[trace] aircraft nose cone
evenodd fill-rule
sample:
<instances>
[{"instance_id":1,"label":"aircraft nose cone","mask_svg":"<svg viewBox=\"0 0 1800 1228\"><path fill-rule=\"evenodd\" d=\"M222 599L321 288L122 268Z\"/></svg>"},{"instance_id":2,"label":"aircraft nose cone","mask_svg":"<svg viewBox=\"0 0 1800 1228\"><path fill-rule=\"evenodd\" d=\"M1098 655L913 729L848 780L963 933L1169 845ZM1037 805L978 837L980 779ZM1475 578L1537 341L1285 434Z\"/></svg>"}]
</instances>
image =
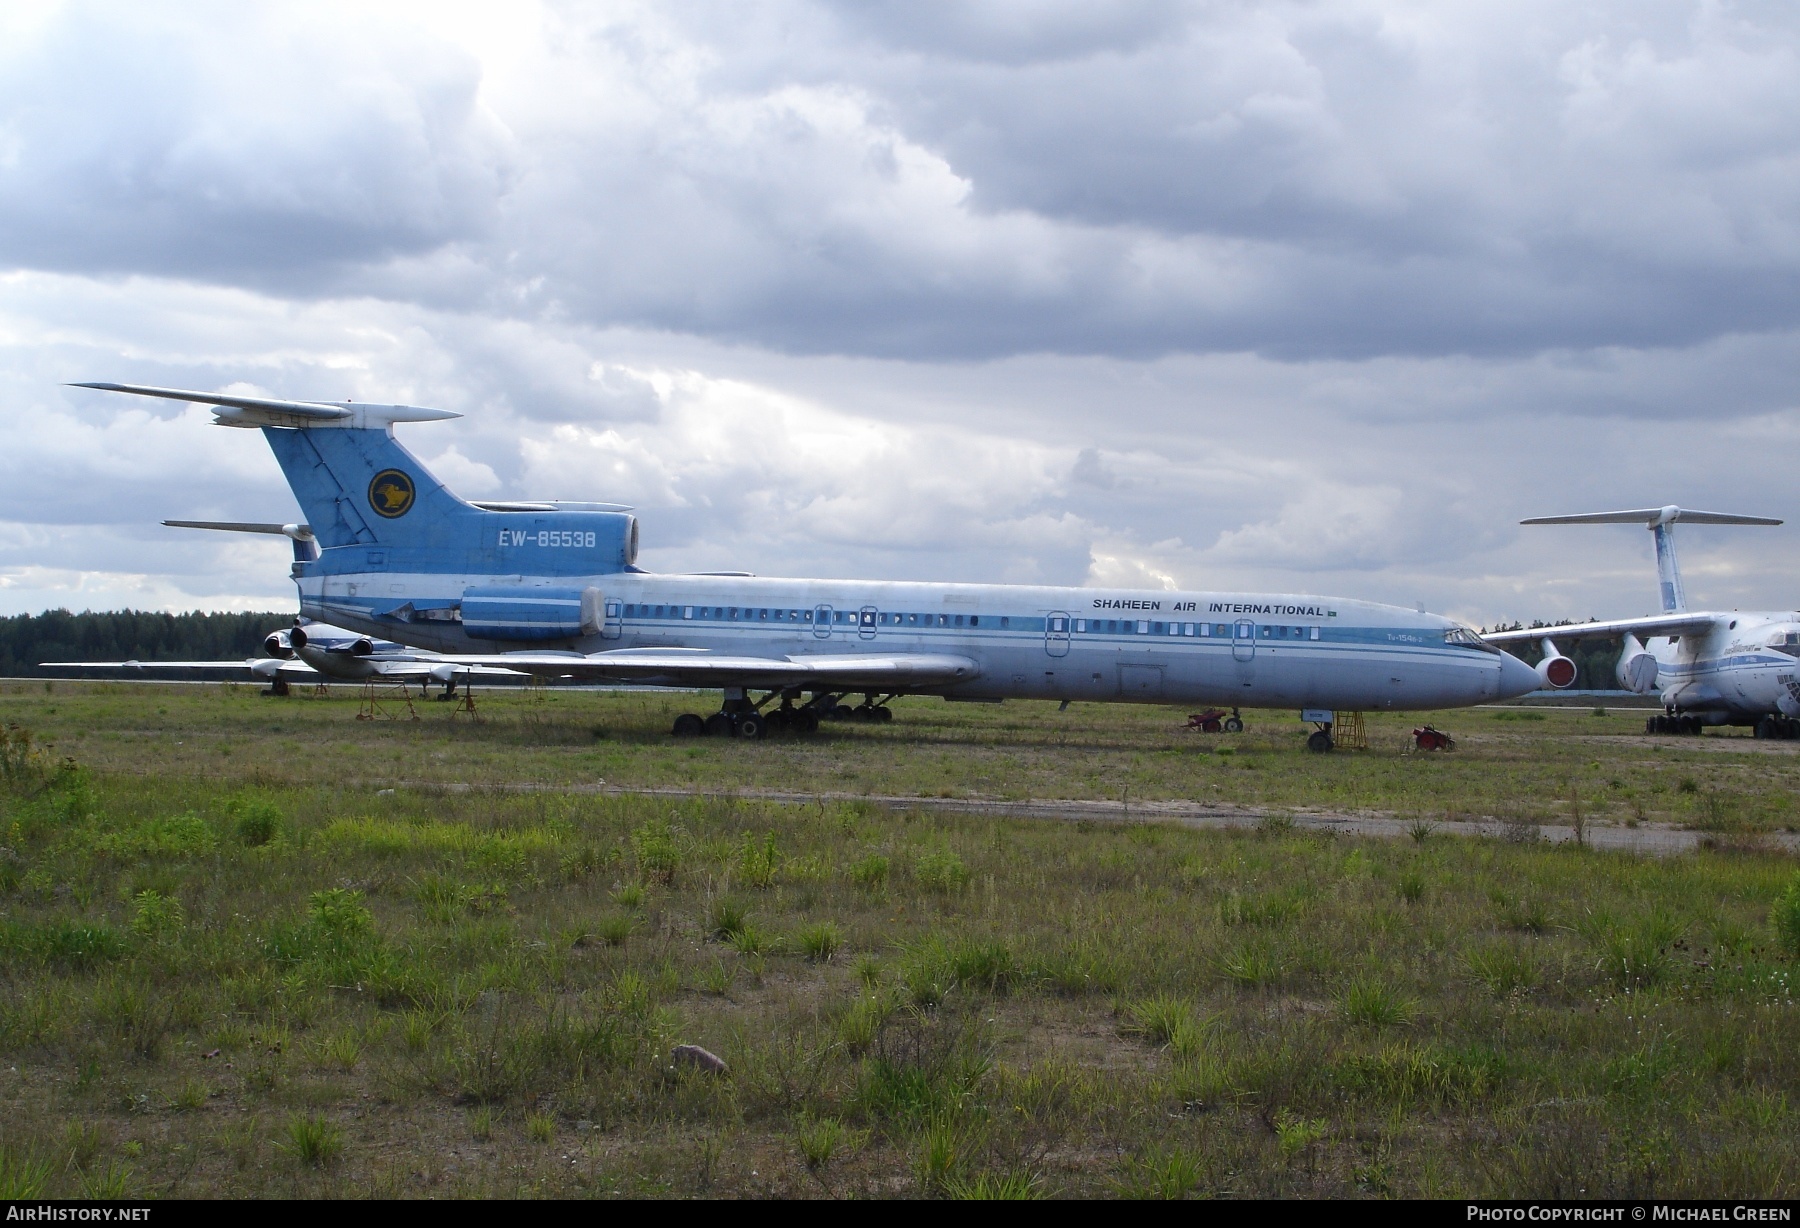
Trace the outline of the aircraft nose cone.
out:
<instances>
[{"instance_id":1,"label":"aircraft nose cone","mask_svg":"<svg viewBox=\"0 0 1800 1228\"><path fill-rule=\"evenodd\" d=\"M1497 698L1515 698L1539 689L1543 684L1534 669L1510 654L1502 653L1499 685Z\"/></svg>"}]
</instances>

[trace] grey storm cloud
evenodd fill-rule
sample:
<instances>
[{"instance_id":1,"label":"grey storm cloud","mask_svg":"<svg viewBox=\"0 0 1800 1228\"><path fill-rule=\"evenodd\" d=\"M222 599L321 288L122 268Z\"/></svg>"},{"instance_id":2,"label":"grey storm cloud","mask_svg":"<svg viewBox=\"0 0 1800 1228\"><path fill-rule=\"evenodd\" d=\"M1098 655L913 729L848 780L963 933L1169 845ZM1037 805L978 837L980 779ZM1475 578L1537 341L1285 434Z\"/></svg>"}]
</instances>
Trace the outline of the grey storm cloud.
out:
<instances>
[{"instance_id":1,"label":"grey storm cloud","mask_svg":"<svg viewBox=\"0 0 1800 1228\"><path fill-rule=\"evenodd\" d=\"M283 601L281 551L260 543L165 538L160 516L279 519L296 514L261 441L169 404L138 406L57 386L91 378L443 405L468 417L407 433L406 443L470 495L620 499L640 506L652 567L1082 583L1285 585L1433 605L1471 617L1634 612L1646 584L1644 534L1518 532L1520 515L1671 501L1781 515L1800 450L1800 16L1788 5L1687 0L1474 3L966 2L617 4L50 4L0 9L0 587L0 605ZM1712 533L1685 545L1695 588L1721 600L1792 601L1787 538Z\"/></svg>"},{"instance_id":2,"label":"grey storm cloud","mask_svg":"<svg viewBox=\"0 0 1800 1228\"><path fill-rule=\"evenodd\" d=\"M505 133L475 106L480 66L461 50L402 25L362 19L346 34L298 9L222 4L158 7L71 3L0 51L0 260L24 267L107 274L150 273L301 291L331 284L347 269L476 239L489 231L508 183Z\"/></svg>"},{"instance_id":3,"label":"grey storm cloud","mask_svg":"<svg viewBox=\"0 0 1800 1228\"><path fill-rule=\"evenodd\" d=\"M191 277L293 294L365 294L512 314L698 333L791 351L966 359L1040 351L1120 354L1243 349L1283 356L1525 352L1560 346L1667 345L1792 324L1800 307L1800 129L1783 120L1800 108L1800 19L1781 6L1687 4L1241 5L1121 4L693 5L665 14L609 5L546 9L531 64L488 69L463 46L402 20L343 9L63 6L0 55L0 258L31 268Z\"/></svg>"}]
</instances>

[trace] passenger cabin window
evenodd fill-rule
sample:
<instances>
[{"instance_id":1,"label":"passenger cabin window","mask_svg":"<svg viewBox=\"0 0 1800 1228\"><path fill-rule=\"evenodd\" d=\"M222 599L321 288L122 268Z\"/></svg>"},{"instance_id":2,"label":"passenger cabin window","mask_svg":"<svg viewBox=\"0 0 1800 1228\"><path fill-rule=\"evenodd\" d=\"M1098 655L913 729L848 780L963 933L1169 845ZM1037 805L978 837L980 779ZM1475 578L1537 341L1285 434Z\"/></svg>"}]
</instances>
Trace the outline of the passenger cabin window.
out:
<instances>
[{"instance_id":1,"label":"passenger cabin window","mask_svg":"<svg viewBox=\"0 0 1800 1228\"><path fill-rule=\"evenodd\" d=\"M1010 618L1006 616L1002 616L1000 619L1000 629L1009 629L1010 625Z\"/></svg>"}]
</instances>

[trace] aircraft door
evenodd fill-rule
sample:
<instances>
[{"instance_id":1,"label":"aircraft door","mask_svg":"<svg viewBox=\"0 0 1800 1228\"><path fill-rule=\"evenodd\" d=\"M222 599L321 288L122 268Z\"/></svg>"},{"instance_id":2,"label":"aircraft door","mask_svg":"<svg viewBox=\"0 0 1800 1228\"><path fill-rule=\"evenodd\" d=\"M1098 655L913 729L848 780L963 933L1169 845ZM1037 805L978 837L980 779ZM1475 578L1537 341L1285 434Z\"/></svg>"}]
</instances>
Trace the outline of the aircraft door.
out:
<instances>
[{"instance_id":1,"label":"aircraft door","mask_svg":"<svg viewBox=\"0 0 1800 1228\"><path fill-rule=\"evenodd\" d=\"M1249 620L1240 620L1233 624L1232 647L1234 660L1241 662L1248 662L1254 659L1256 648L1255 638L1256 632L1255 624Z\"/></svg>"},{"instance_id":2,"label":"aircraft door","mask_svg":"<svg viewBox=\"0 0 1800 1228\"><path fill-rule=\"evenodd\" d=\"M827 639L831 636L833 609L830 605L823 605L816 606L813 616L813 634L816 638Z\"/></svg>"},{"instance_id":3,"label":"aircraft door","mask_svg":"<svg viewBox=\"0 0 1800 1228\"><path fill-rule=\"evenodd\" d=\"M872 639L876 637L879 618L879 612L877 608L872 606L865 606L858 611L857 624L859 637L866 640Z\"/></svg>"},{"instance_id":4,"label":"aircraft door","mask_svg":"<svg viewBox=\"0 0 1800 1228\"><path fill-rule=\"evenodd\" d=\"M1046 618L1045 648L1048 655L1054 657L1064 657L1070 652L1070 617L1066 612L1053 611Z\"/></svg>"},{"instance_id":5,"label":"aircraft door","mask_svg":"<svg viewBox=\"0 0 1800 1228\"><path fill-rule=\"evenodd\" d=\"M603 605L603 620L600 633L603 639L619 639L622 633L622 601L609 599Z\"/></svg>"}]
</instances>

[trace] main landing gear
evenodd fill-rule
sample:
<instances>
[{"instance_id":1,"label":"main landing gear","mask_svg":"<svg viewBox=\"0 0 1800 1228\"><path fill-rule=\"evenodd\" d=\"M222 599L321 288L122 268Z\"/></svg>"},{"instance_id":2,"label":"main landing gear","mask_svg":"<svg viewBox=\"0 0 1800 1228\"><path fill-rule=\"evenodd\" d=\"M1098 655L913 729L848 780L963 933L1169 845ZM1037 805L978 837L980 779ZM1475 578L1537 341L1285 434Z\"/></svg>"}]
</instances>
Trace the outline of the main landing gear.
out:
<instances>
[{"instance_id":1,"label":"main landing gear","mask_svg":"<svg viewBox=\"0 0 1800 1228\"><path fill-rule=\"evenodd\" d=\"M822 719L838 721L860 721L872 723L890 722L893 718L892 710L885 705L894 697L886 696L878 700L872 692L865 695L863 703L853 707L834 700L820 712Z\"/></svg>"},{"instance_id":2,"label":"main landing gear","mask_svg":"<svg viewBox=\"0 0 1800 1228\"><path fill-rule=\"evenodd\" d=\"M1670 734L1684 736L1699 736L1703 731L1704 726L1700 717L1693 715L1678 715L1671 713L1663 715L1647 718L1644 731L1648 734ZM1758 729L1758 736L1762 736L1760 723Z\"/></svg>"},{"instance_id":3,"label":"main landing gear","mask_svg":"<svg viewBox=\"0 0 1800 1228\"><path fill-rule=\"evenodd\" d=\"M1800 720L1772 715L1765 715L1758 720L1754 728L1754 736L1759 739L1792 740L1800 737Z\"/></svg>"},{"instance_id":4,"label":"main landing gear","mask_svg":"<svg viewBox=\"0 0 1800 1228\"><path fill-rule=\"evenodd\" d=\"M872 693L866 695L863 704L853 707L842 704L842 694L820 693L804 704L795 704L800 693L771 691L759 701L752 701L743 690L728 690L721 710L705 717L690 713L676 717L671 733L678 737L714 736L760 739L772 732L816 733L821 720L892 721L892 711L886 705L893 695L878 698ZM772 708L767 706L778 699L780 704Z\"/></svg>"}]
</instances>

